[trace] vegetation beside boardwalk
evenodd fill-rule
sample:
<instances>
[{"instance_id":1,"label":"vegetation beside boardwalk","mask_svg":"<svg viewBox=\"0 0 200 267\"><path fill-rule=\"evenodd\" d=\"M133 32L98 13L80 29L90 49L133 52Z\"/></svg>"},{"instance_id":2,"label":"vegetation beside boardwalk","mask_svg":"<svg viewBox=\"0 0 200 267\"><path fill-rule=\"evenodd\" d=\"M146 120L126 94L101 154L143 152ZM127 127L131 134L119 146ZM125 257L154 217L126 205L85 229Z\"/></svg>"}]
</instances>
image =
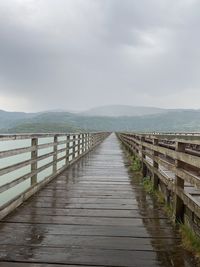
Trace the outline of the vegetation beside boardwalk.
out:
<instances>
[{"instance_id":1,"label":"vegetation beside boardwalk","mask_svg":"<svg viewBox=\"0 0 200 267\"><path fill-rule=\"evenodd\" d=\"M129 158L131 164L130 165L130 170L136 172L140 172L142 167L141 162L139 158L137 156L133 155L133 156Z\"/></svg>"},{"instance_id":2,"label":"vegetation beside boardwalk","mask_svg":"<svg viewBox=\"0 0 200 267\"><path fill-rule=\"evenodd\" d=\"M184 223L177 222L182 239L182 246L187 250L190 252L200 261L200 239L194 231L186 224L182 224ZM173 219L173 210L171 205L166 203L164 196L162 192L153 188L153 185L150 179L150 177L145 177L144 176L142 185L143 184L145 191L155 197L158 202L163 205L164 210L167 214L170 219Z\"/></svg>"},{"instance_id":3,"label":"vegetation beside boardwalk","mask_svg":"<svg viewBox=\"0 0 200 267\"><path fill-rule=\"evenodd\" d=\"M194 232L194 230L187 225L179 222L176 223L179 227L179 231L181 235L182 239L182 244L183 248L192 253L197 259L200 263L200 239L198 235ZM146 192L151 195L162 205L163 209L168 216L172 221L173 217L173 209L171 205L167 203L166 204L165 198L163 193L159 190L154 189L153 184L149 176L141 178L143 179L142 184ZM137 156L129 156L130 166L130 170L136 174L140 173L142 166L141 162Z\"/></svg>"},{"instance_id":4,"label":"vegetation beside boardwalk","mask_svg":"<svg viewBox=\"0 0 200 267\"><path fill-rule=\"evenodd\" d=\"M199 262L200 262L200 239L198 235L194 232L192 228L185 224L180 224L180 227L179 227L182 238L183 247L195 255Z\"/></svg>"},{"instance_id":5,"label":"vegetation beside boardwalk","mask_svg":"<svg viewBox=\"0 0 200 267\"><path fill-rule=\"evenodd\" d=\"M163 208L166 213L167 213L168 217L170 217L172 220L173 214L172 206L170 204L166 203L164 196L164 195L161 191L157 190L156 191L153 187L152 181L151 183L150 177L144 177L143 180L142 184L143 184L145 191L150 194L154 197L155 197L158 202L163 205Z\"/></svg>"}]
</instances>

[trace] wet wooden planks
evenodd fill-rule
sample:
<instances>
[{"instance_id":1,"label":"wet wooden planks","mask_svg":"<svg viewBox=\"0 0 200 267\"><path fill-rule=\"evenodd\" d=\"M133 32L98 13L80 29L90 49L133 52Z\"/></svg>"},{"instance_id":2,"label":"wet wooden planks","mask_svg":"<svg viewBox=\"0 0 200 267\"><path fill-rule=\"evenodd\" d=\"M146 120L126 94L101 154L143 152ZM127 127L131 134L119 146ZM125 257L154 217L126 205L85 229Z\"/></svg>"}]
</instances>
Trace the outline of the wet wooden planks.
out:
<instances>
[{"instance_id":1,"label":"wet wooden planks","mask_svg":"<svg viewBox=\"0 0 200 267\"><path fill-rule=\"evenodd\" d=\"M138 179L132 179L128 171L126 159L115 136L112 135L97 148L62 174L20 207L0 224L0 266L9 266L13 267L26 266L30 267L69 266L152 266L194 266L187 254L180 248L180 237L157 204L145 193Z\"/></svg>"}]
</instances>

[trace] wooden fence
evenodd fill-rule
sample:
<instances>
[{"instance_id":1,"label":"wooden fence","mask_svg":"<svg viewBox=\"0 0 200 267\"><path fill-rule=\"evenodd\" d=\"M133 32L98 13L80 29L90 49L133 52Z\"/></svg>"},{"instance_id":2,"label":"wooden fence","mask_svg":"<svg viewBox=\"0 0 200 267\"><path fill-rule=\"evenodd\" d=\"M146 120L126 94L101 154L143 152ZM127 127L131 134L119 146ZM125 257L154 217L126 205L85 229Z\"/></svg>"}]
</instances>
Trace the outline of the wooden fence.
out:
<instances>
[{"instance_id":1,"label":"wooden fence","mask_svg":"<svg viewBox=\"0 0 200 267\"><path fill-rule=\"evenodd\" d=\"M110 134L106 132L100 132L98 133L84 133L62 134L54 134L10 135L0 135L0 197L0 220L21 204L25 200L34 194L65 169L87 153L105 139Z\"/></svg>"},{"instance_id":2,"label":"wooden fence","mask_svg":"<svg viewBox=\"0 0 200 267\"><path fill-rule=\"evenodd\" d=\"M195 225L200 226L200 146L200 134L196 133L163 134L159 133L149 134L125 133L118 133L117 135L124 145L133 153L139 157L142 163L143 177L150 176L153 184L154 189L160 189L164 194L167 202L172 205L175 219L181 220L188 219L190 223L195 223Z\"/></svg>"}]
</instances>

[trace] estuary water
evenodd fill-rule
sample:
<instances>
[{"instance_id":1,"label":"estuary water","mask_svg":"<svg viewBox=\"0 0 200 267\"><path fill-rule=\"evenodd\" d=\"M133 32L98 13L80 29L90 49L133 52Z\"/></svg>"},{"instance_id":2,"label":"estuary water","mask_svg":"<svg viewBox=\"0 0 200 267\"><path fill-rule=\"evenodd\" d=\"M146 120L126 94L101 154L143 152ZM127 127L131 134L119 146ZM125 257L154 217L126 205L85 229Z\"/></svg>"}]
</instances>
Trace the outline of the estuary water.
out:
<instances>
[{"instance_id":1,"label":"estuary water","mask_svg":"<svg viewBox=\"0 0 200 267\"><path fill-rule=\"evenodd\" d=\"M31 180L30 178L19 184L0 194L0 207L6 203L15 197L23 192L30 187ZM29 147L31 146L31 139L18 140L0 141L0 151L5 151L13 149ZM31 164L21 168L15 171L0 176L0 186L10 182L26 174L30 173L31 169ZM31 152L18 155L0 159L0 169L31 159ZM48 176L52 174L53 169L52 165L46 169L38 173L37 180L39 182L46 178ZM53 137L46 138L38 138L38 145L50 143L53 143ZM38 150L38 156L40 156L53 152L53 146L51 147ZM53 156L48 157L48 158L38 161L38 168L43 166L49 163L53 160ZM65 163L64 159L57 164L57 169L63 167ZM66 155L66 152L62 152L58 154L58 159ZM66 144L61 144L63 145L58 145L58 149L66 148ZM58 141L62 141L66 140L66 137L58 137ZM72 142L70 142L71 147ZM70 152L71 154L71 149Z\"/></svg>"}]
</instances>

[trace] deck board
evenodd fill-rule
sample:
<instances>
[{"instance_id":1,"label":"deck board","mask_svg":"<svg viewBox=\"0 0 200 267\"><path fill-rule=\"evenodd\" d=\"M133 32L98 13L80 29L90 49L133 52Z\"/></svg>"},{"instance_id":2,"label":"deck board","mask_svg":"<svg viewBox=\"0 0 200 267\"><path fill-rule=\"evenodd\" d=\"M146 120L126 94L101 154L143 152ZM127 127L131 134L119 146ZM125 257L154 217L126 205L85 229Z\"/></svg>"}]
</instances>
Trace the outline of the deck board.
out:
<instances>
[{"instance_id":1,"label":"deck board","mask_svg":"<svg viewBox=\"0 0 200 267\"><path fill-rule=\"evenodd\" d=\"M146 194L138 178L129 173L126 157L115 136L111 135L97 148L65 171L34 196L27 201L14 212L3 220L0 224L0 267L14 267L25 266L29 267L88 266L92 267L99 266L122 266L126 267L143 266L167 266L189 267L195 266L188 255L180 246L180 237L178 232L171 224L162 210L151 197Z\"/></svg>"}]
</instances>

